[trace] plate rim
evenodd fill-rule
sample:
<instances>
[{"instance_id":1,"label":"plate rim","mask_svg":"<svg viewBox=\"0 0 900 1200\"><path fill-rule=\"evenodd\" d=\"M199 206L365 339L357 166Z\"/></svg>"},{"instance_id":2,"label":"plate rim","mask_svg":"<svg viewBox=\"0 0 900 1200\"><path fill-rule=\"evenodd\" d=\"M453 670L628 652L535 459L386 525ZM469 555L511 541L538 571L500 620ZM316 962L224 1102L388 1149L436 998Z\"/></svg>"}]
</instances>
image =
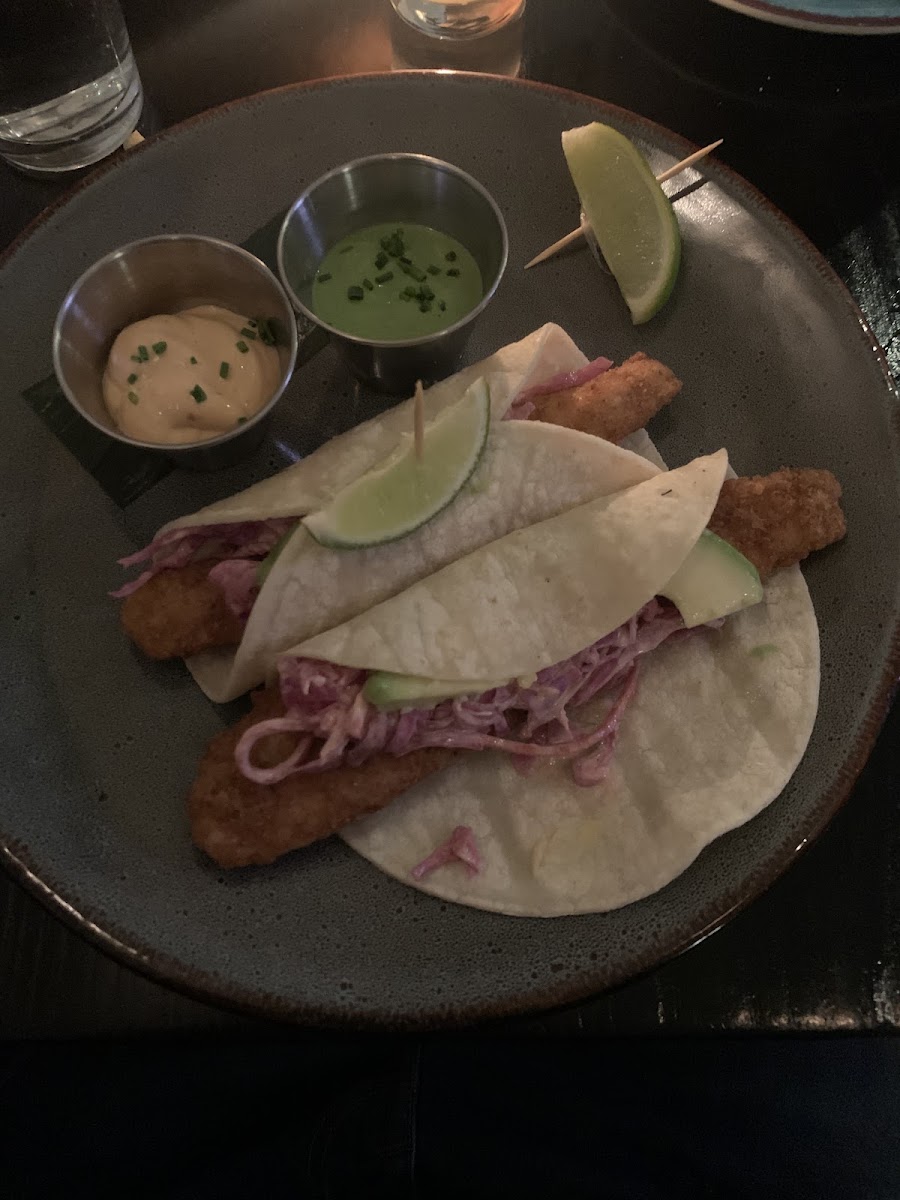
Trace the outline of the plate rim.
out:
<instances>
[{"instance_id":1,"label":"plate rim","mask_svg":"<svg viewBox=\"0 0 900 1200\"><path fill-rule=\"evenodd\" d=\"M193 966L116 928L114 922L65 897L65 887L42 877L26 849L0 829L0 865L53 915L109 957L158 984L206 1004L247 1015L328 1029L414 1032L432 1029L454 1029L503 1018L523 1017L536 1012L566 1009L650 973L714 934L771 887L828 826L845 803L870 756L887 715L900 670L900 614L890 633L890 652L856 739L848 748L829 788L820 795L817 813L809 821L799 845L783 847L740 893L727 896L725 905L696 929L676 932L663 949L644 952L630 968L589 968L574 978L500 1003L487 999L461 1005L432 1006L409 1015L369 1007L363 1012L283 1000L270 992L236 985L217 974ZM116 153L50 202L0 254L1 271L57 211L106 175L170 137L266 97L324 90L338 86L387 85L396 80L433 78L439 73L429 69L331 76L288 84L224 102L159 131L132 149ZM813 263L826 285L836 289L878 362L888 392L897 404L889 420L900 437L900 393L884 351L846 284L808 236L754 185L726 164L716 161L715 170L782 226ZM464 82L531 91L594 107L601 113L618 115L647 133L648 140L680 144L688 154L696 146L691 141L655 121L598 97L545 82L458 70L451 74Z\"/></svg>"},{"instance_id":2,"label":"plate rim","mask_svg":"<svg viewBox=\"0 0 900 1200\"><path fill-rule=\"evenodd\" d=\"M785 27L809 31L862 36L900 34L900 17L857 16L841 16L816 12L799 6L786 7L763 0L711 0L716 4L733 12Z\"/></svg>"}]
</instances>

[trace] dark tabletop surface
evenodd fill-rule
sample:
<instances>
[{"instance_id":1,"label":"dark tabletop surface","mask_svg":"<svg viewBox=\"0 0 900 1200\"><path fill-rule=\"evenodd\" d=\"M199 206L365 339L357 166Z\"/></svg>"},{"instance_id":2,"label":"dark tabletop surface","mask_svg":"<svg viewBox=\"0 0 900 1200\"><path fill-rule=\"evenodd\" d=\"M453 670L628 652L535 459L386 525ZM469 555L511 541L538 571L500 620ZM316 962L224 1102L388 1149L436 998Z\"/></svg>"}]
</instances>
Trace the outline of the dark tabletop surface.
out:
<instances>
[{"instance_id":1,"label":"dark tabletop surface","mask_svg":"<svg viewBox=\"0 0 900 1200\"><path fill-rule=\"evenodd\" d=\"M900 37L850 37L810 34L759 23L698 0L528 0L521 45L521 76L595 95L653 119L700 144L724 136L720 157L759 187L811 237L848 284L900 378L900 156L896 151L900 122ZM900 706L895 706L850 800L823 836L770 891L715 936L641 980L569 1010L503 1023L503 1031L541 1034L762 1031L900 1030ZM148 135L212 105L274 86L323 76L427 65L416 46L400 45L387 0L122 0L147 98L140 129ZM235 1016L177 995L114 963L53 918L17 885L0 875L0 1037L60 1037L184 1030L265 1031L266 1023ZM0 248L8 244L65 185L25 179L0 165ZM520 50L506 38L496 55L461 65L501 70Z\"/></svg>"}]
</instances>

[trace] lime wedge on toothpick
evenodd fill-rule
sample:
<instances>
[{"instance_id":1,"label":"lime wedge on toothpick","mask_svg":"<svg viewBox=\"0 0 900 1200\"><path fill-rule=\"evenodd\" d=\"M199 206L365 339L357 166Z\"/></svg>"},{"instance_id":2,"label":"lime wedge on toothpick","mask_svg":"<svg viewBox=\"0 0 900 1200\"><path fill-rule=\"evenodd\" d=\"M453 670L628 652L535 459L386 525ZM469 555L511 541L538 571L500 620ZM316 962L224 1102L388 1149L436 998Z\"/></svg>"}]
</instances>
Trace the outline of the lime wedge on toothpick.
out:
<instances>
[{"instance_id":1,"label":"lime wedge on toothpick","mask_svg":"<svg viewBox=\"0 0 900 1200\"><path fill-rule=\"evenodd\" d=\"M481 378L469 388L460 400L437 416L423 431L421 457L417 457L413 431L413 412L410 408L410 431L392 457L339 492L327 507L304 518L302 522L319 543L334 548L360 548L394 541L416 530L445 508L468 482L484 451L490 424L490 395L487 383Z\"/></svg>"},{"instance_id":2,"label":"lime wedge on toothpick","mask_svg":"<svg viewBox=\"0 0 900 1200\"><path fill-rule=\"evenodd\" d=\"M616 280L636 324L644 323L659 311L671 294L679 269L681 253L680 229L673 208L643 156L626 137L606 125L597 122L562 133L563 149L585 215L608 266Z\"/></svg>"}]
</instances>

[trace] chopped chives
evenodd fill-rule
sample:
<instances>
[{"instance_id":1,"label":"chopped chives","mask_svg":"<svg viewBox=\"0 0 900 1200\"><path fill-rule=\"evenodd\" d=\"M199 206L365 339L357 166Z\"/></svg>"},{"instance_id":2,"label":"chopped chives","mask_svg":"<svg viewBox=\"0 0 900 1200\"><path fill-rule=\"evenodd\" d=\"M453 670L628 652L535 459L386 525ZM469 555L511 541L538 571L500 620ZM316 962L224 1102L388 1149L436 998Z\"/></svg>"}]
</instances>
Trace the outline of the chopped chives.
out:
<instances>
[{"instance_id":1,"label":"chopped chives","mask_svg":"<svg viewBox=\"0 0 900 1200\"><path fill-rule=\"evenodd\" d=\"M131 373L127 378L128 384L133 384L137 381L138 377L136 373Z\"/></svg>"},{"instance_id":2,"label":"chopped chives","mask_svg":"<svg viewBox=\"0 0 900 1200\"><path fill-rule=\"evenodd\" d=\"M332 273L324 272L318 274L317 278L318 282L324 283L332 279Z\"/></svg>"},{"instance_id":3,"label":"chopped chives","mask_svg":"<svg viewBox=\"0 0 900 1200\"><path fill-rule=\"evenodd\" d=\"M248 345L244 341L240 340L236 342L236 347L240 353L247 353L249 349Z\"/></svg>"},{"instance_id":4,"label":"chopped chives","mask_svg":"<svg viewBox=\"0 0 900 1200\"><path fill-rule=\"evenodd\" d=\"M219 376L223 379L227 379L229 375L230 368L230 364L226 361L221 361L219 371Z\"/></svg>"},{"instance_id":5,"label":"chopped chives","mask_svg":"<svg viewBox=\"0 0 900 1200\"><path fill-rule=\"evenodd\" d=\"M445 257L446 261L455 262L457 257L456 251L451 250L445 253Z\"/></svg>"},{"instance_id":6,"label":"chopped chives","mask_svg":"<svg viewBox=\"0 0 900 1200\"><path fill-rule=\"evenodd\" d=\"M347 296L350 301L361 301L364 297L364 288L358 285L352 285L347 290Z\"/></svg>"},{"instance_id":7,"label":"chopped chives","mask_svg":"<svg viewBox=\"0 0 900 1200\"><path fill-rule=\"evenodd\" d=\"M439 303L439 310L443 312L444 311L446 311L446 304L444 300L440 300Z\"/></svg>"},{"instance_id":8,"label":"chopped chives","mask_svg":"<svg viewBox=\"0 0 900 1200\"><path fill-rule=\"evenodd\" d=\"M254 341L257 337L257 334L254 330L246 326L240 330L240 335Z\"/></svg>"},{"instance_id":9,"label":"chopped chives","mask_svg":"<svg viewBox=\"0 0 900 1200\"><path fill-rule=\"evenodd\" d=\"M193 356L190 357L190 362L192 365L196 365L198 360Z\"/></svg>"},{"instance_id":10,"label":"chopped chives","mask_svg":"<svg viewBox=\"0 0 900 1200\"><path fill-rule=\"evenodd\" d=\"M251 319L249 320L248 321L248 325L252 328L257 328L258 323L255 319Z\"/></svg>"},{"instance_id":11,"label":"chopped chives","mask_svg":"<svg viewBox=\"0 0 900 1200\"><path fill-rule=\"evenodd\" d=\"M258 326L258 330L260 339L266 346L275 346L277 343L277 338L272 321L265 319L260 319Z\"/></svg>"},{"instance_id":12,"label":"chopped chives","mask_svg":"<svg viewBox=\"0 0 900 1200\"><path fill-rule=\"evenodd\" d=\"M404 292L399 293L399 297L402 301L409 302L414 297L406 291L402 291Z\"/></svg>"},{"instance_id":13,"label":"chopped chives","mask_svg":"<svg viewBox=\"0 0 900 1200\"><path fill-rule=\"evenodd\" d=\"M339 253L344 254L349 253L353 249L353 245L351 244L344 247L342 247Z\"/></svg>"},{"instance_id":14,"label":"chopped chives","mask_svg":"<svg viewBox=\"0 0 900 1200\"><path fill-rule=\"evenodd\" d=\"M389 256L383 250L379 252L374 261L375 269L380 270L388 263Z\"/></svg>"},{"instance_id":15,"label":"chopped chives","mask_svg":"<svg viewBox=\"0 0 900 1200\"><path fill-rule=\"evenodd\" d=\"M449 277L458 277L460 274L460 270L457 268L448 268L445 274Z\"/></svg>"},{"instance_id":16,"label":"chopped chives","mask_svg":"<svg viewBox=\"0 0 900 1200\"><path fill-rule=\"evenodd\" d=\"M136 406L139 402L139 398L137 394L133 391L129 391L127 395L130 402Z\"/></svg>"},{"instance_id":17,"label":"chopped chives","mask_svg":"<svg viewBox=\"0 0 900 1200\"><path fill-rule=\"evenodd\" d=\"M375 276L375 282L379 284L383 284L392 280L394 277L393 271L387 271Z\"/></svg>"},{"instance_id":18,"label":"chopped chives","mask_svg":"<svg viewBox=\"0 0 900 1200\"><path fill-rule=\"evenodd\" d=\"M207 397L205 391L197 384L189 393L198 404L204 402Z\"/></svg>"},{"instance_id":19,"label":"chopped chives","mask_svg":"<svg viewBox=\"0 0 900 1200\"><path fill-rule=\"evenodd\" d=\"M419 304L419 308L420 312L426 313L430 311L432 306L431 302L426 300L422 300Z\"/></svg>"},{"instance_id":20,"label":"chopped chives","mask_svg":"<svg viewBox=\"0 0 900 1200\"><path fill-rule=\"evenodd\" d=\"M158 356L163 354L167 348L167 342L163 341L152 344L152 349Z\"/></svg>"},{"instance_id":21,"label":"chopped chives","mask_svg":"<svg viewBox=\"0 0 900 1200\"><path fill-rule=\"evenodd\" d=\"M139 355L134 355L130 356L131 361L136 363L140 363L144 361Z\"/></svg>"},{"instance_id":22,"label":"chopped chives","mask_svg":"<svg viewBox=\"0 0 900 1200\"><path fill-rule=\"evenodd\" d=\"M411 258L402 255L399 259L400 263L408 266L412 266L412 262Z\"/></svg>"},{"instance_id":23,"label":"chopped chives","mask_svg":"<svg viewBox=\"0 0 900 1200\"><path fill-rule=\"evenodd\" d=\"M441 273L441 268L431 263L427 268L428 273L432 275L437 275Z\"/></svg>"},{"instance_id":24,"label":"chopped chives","mask_svg":"<svg viewBox=\"0 0 900 1200\"><path fill-rule=\"evenodd\" d=\"M248 419L246 416L242 416L237 419L237 425L241 425L246 423Z\"/></svg>"},{"instance_id":25,"label":"chopped chives","mask_svg":"<svg viewBox=\"0 0 900 1200\"><path fill-rule=\"evenodd\" d=\"M144 362L149 361L149 352L146 345L138 345L138 352L139 360Z\"/></svg>"}]
</instances>

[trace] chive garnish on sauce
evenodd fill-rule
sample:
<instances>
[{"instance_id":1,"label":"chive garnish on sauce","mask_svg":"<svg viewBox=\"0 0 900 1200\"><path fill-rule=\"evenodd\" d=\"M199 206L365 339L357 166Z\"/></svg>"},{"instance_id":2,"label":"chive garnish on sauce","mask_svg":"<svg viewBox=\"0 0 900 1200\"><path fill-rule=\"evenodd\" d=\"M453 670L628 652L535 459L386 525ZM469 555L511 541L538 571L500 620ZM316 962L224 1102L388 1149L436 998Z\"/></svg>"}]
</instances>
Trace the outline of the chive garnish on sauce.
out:
<instances>
[{"instance_id":1,"label":"chive garnish on sauce","mask_svg":"<svg viewBox=\"0 0 900 1200\"><path fill-rule=\"evenodd\" d=\"M137 394L133 391L129 391L127 395L128 399L132 404L137 405L139 402L139 398Z\"/></svg>"},{"instance_id":2,"label":"chive garnish on sauce","mask_svg":"<svg viewBox=\"0 0 900 1200\"><path fill-rule=\"evenodd\" d=\"M444 311L446 311L446 305L445 301L441 300L439 302L439 310L443 312Z\"/></svg>"},{"instance_id":3,"label":"chive garnish on sauce","mask_svg":"<svg viewBox=\"0 0 900 1200\"><path fill-rule=\"evenodd\" d=\"M240 331L241 336L248 338L251 340L256 340L257 334L254 330L250 328L245 326Z\"/></svg>"},{"instance_id":4,"label":"chive garnish on sauce","mask_svg":"<svg viewBox=\"0 0 900 1200\"><path fill-rule=\"evenodd\" d=\"M226 361L221 361L219 371L219 376L223 379L227 379L229 375L230 368L230 364Z\"/></svg>"},{"instance_id":5,"label":"chive garnish on sauce","mask_svg":"<svg viewBox=\"0 0 900 1200\"><path fill-rule=\"evenodd\" d=\"M353 249L353 245L351 244L344 247L342 247L339 253L344 254L349 253Z\"/></svg>"},{"instance_id":6,"label":"chive garnish on sauce","mask_svg":"<svg viewBox=\"0 0 900 1200\"><path fill-rule=\"evenodd\" d=\"M155 343L152 346L153 351L159 356L165 352L167 348L167 342L163 341Z\"/></svg>"},{"instance_id":7,"label":"chive garnish on sauce","mask_svg":"<svg viewBox=\"0 0 900 1200\"><path fill-rule=\"evenodd\" d=\"M330 281L332 277L331 273L326 272L322 273L319 273L317 277L318 282L323 283Z\"/></svg>"},{"instance_id":8,"label":"chive garnish on sauce","mask_svg":"<svg viewBox=\"0 0 900 1200\"><path fill-rule=\"evenodd\" d=\"M235 343L237 348L239 352L244 353L248 353L249 349L248 345L244 341L240 340Z\"/></svg>"},{"instance_id":9,"label":"chive garnish on sauce","mask_svg":"<svg viewBox=\"0 0 900 1200\"><path fill-rule=\"evenodd\" d=\"M260 339L266 346L274 346L278 343L274 327L272 321L262 318L258 322L258 331Z\"/></svg>"},{"instance_id":10,"label":"chive garnish on sauce","mask_svg":"<svg viewBox=\"0 0 900 1200\"><path fill-rule=\"evenodd\" d=\"M375 282L378 284L383 284L392 280L394 277L393 271L387 271L375 276Z\"/></svg>"},{"instance_id":11,"label":"chive garnish on sauce","mask_svg":"<svg viewBox=\"0 0 900 1200\"><path fill-rule=\"evenodd\" d=\"M353 285L347 288L347 296L350 301L361 301L364 297L364 288L358 285Z\"/></svg>"},{"instance_id":12,"label":"chive garnish on sauce","mask_svg":"<svg viewBox=\"0 0 900 1200\"><path fill-rule=\"evenodd\" d=\"M427 268L427 272L432 275L437 275L441 273L441 268L431 263Z\"/></svg>"},{"instance_id":13,"label":"chive garnish on sauce","mask_svg":"<svg viewBox=\"0 0 900 1200\"><path fill-rule=\"evenodd\" d=\"M449 277L458 277L460 274L460 270L457 268L448 268L445 274Z\"/></svg>"},{"instance_id":14,"label":"chive garnish on sauce","mask_svg":"<svg viewBox=\"0 0 900 1200\"><path fill-rule=\"evenodd\" d=\"M204 402L207 397L205 392L198 384L192 389L190 390L190 394L198 404Z\"/></svg>"},{"instance_id":15,"label":"chive garnish on sauce","mask_svg":"<svg viewBox=\"0 0 900 1200\"><path fill-rule=\"evenodd\" d=\"M374 289L374 284L367 278L363 278L363 286L366 290L370 291Z\"/></svg>"},{"instance_id":16,"label":"chive garnish on sauce","mask_svg":"<svg viewBox=\"0 0 900 1200\"><path fill-rule=\"evenodd\" d=\"M389 256L383 250L379 252L374 261L374 265L377 270L380 270L387 264Z\"/></svg>"},{"instance_id":17,"label":"chive garnish on sauce","mask_svg":"<svg viewBox=\"0 0 900 1200\"><path fill-rule=\"evenodd\" d=\"M246 423L248 419L246 416L242 416L237 419L237 425L242 425Z\"/></svg>"},{"instance_id":18,"label":"chive garnish on sauce","mask_svg":"<svg viewBox=\"0 0 900 1200\"><path fill-rule=\"evenodd\" d=\"M198 360L193 356L190 357L190 362L192 365L196 365Z\"/></svg>"},{"instance_id":19,"label":"chive garnish on sauce","mask_svg":"<svg viewBox=\"0 0 900 1200\"><path fill-rule=\"evenodd\" d=\"M128 384L134 384L138 378L137 374L133 373L127 377Z\"/></svg>"},{"instance_id":20,"label":"chive garnish on sauce","mask_svg":"<svg viewBox=\"0 0 900 1200\"><path fill-rule=\"evenodd\" d=\"M139 361L145 362L149 360L149 352L146 345L138 345L138 351Z\"/></svg>"},{"instance_id":21,"label":"chive garnish on sauce","mask_svg":"<svg viewBox=\"0 0 900 1200\"><path fill-rule=\"evenodd\" d=\"M445 260L451 262L455 262L457 258L456 251L451 250L445 253Z\"/></svg>"}]
</instances>

